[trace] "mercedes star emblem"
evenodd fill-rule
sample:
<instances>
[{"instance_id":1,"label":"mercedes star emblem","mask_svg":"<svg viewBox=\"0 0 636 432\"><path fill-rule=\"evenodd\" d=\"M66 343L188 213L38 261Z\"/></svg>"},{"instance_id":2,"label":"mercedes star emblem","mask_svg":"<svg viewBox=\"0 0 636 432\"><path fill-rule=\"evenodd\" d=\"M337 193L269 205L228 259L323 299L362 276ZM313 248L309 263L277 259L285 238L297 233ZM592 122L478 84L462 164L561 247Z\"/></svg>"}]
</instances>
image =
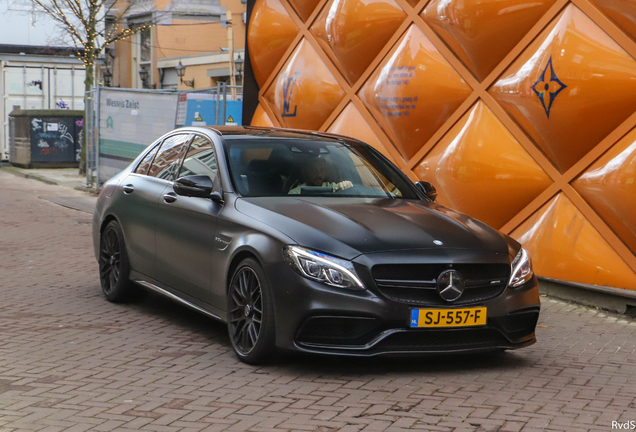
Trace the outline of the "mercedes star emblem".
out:
<instances>
[{"instance_id":1,"label":"mercedes star emblem","mask_svg":"<svg viewBox=\"0 0 636 432\"><path fill-rule=\"evenodd\" d=\"M465 288L465 282L463 276L458 271L450 269L442 272L437 279L437 289L438 293L443 300L450 302L457 300L463 293Z\"/></svg>"}]
</instances>

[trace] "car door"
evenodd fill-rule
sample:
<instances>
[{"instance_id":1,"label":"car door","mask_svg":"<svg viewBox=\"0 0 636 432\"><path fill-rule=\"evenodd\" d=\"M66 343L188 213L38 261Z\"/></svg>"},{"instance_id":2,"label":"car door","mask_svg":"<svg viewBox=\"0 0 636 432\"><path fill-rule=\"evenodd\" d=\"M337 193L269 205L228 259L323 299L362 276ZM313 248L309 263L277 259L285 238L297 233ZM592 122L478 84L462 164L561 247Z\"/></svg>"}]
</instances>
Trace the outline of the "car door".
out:
<instances>
[{"instance_id":1,"label":"car door","mask_svg":"<svg viewBox=\"0 0 636 432\"><path fill-rule=\"evenodd\" d=\"M119 221L126 241L127 251L131 267L135 271L152 278L154 274L155 242L155 228L157 205L165 184L147 176L148 171L162 142L154 143L152 149L137 166L134 171L118 184L118 198L113 206L112 211Z\"/></svg>"},{"instance_id":2,"label":"car door","mask_svg":"<svg viewBox=\"0 0 636 432\"><path fill-rule=\"evenodd\" d=\"M172 179L173 171L177 167L181 156L179 152L184 150L184 146L192 136L188 134L177 134L167 138L150 152L146 156L132 173L121 182L122 195L115 212L119 217L127 244L127 249L132 269L151 278L156 278L154 261L156 253L156 222L158 213L161 209L160 202L163 191Z\"/></svg>"},{"instance_id":3,"label":"car door","mask_svg":"<svg viewBox=\"0 0 636 432\"><path fill-rule=\"evenodd\" d=\"M213 294L211 287L214 281L211 263L215 246L215 234L218 215L222 205L208 198L177 196L171 183L164 190L161 205L160 217L157 221L157 245L156 268L159 280L195 299L224 310L224 298ZM216 156L213 144L207 137L196 135L192 141L183 159L177 178L189 175L208 175L213 181L218 173Z\"/></svg>"}]
</instances>

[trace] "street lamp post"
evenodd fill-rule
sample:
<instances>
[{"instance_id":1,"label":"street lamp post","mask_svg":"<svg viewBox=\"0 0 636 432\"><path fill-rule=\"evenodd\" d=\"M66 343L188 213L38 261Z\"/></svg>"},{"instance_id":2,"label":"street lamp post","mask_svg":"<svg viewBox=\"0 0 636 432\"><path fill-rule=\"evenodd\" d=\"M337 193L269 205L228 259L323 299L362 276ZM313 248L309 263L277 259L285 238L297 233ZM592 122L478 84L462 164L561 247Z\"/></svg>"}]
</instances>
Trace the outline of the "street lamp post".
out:
<instances>
[{"instance_id":1,"label":"street lamp post","mask_svg":"<svg viewBox=\"0 0 636 432\"><path fill-rule=\"evenodd\" d=\"M235 60L235 64L236 70L238 74L241 79L241 85L242 83L242 79L244 64L244 58L243 60L240 54L239 54L237 59Z\"/></svg>"},{"instance_id":2,"label":"street lamp post","mask_svg":"<svg viewBox=\"0 0 636 432\"><path fill-rule=\"evenodd\" d=\"M142 88L147 89L154 89L156 85L148 85L146 81L148 80L149 74L147 70L146 70L144 66L142 66L142 67L139 71L139 75L142 82Z\"/></svg>"},{"instance_id":3,"label":"street lamp post","mask_svg":"<svg viewBox=\"0 0 636 432\"><path fill-rule=\"evenodd\" d=\"M109 70L107 66L106 68L103 75L105 88L106 87L111 87L112 81L112 74Z\"/></svg>"},{"instance_id":4,"label":"street lamp post","mask_svg":"<svg viewBox=\"0 0 636 432\"><path fill-rule=\"evenodd\" d=\"M177 74L180 79L180 82L184 85L188 87L194 88L194 79L190 80L184 80L183 77L184 76L186 67L183 65L181 61L179 61L178 65L175 67Z\"/></svg>"}]
</instances>

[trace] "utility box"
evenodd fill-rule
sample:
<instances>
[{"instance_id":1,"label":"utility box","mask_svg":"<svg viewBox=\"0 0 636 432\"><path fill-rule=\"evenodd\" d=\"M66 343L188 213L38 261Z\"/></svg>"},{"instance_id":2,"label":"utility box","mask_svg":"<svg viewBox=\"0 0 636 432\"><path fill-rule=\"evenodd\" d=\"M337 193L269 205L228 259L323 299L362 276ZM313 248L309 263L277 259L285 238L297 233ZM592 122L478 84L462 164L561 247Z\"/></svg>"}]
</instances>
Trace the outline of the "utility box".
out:
<instances>
[{"instance_id":1,"label":"utility box","mask_svg":"<svg viewBox=\"0 0 636 432\"><path fill-rule=\"evenodd\" d=\"M68 168L79 167L83 135L84 117L84 111L62 110L23 110L16 107L9 115L9 160L13 165L25 168Z\"/></svg>"}]
</instances>

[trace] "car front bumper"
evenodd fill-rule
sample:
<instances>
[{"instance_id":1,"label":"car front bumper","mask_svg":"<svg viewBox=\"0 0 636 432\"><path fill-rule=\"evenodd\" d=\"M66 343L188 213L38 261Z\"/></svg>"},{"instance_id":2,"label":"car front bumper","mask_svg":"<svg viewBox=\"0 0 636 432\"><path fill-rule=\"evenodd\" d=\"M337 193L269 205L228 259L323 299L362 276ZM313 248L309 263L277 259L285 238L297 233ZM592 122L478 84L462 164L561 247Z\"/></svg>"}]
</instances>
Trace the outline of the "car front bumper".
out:
<instances>
[{"instance_id":1,"label":"car front bumper","mask_svg":"<svg viewBox=\"0 0 636 432\"><path fill-rule=\"evenodd\" d=\"M535 329L540 309L537 277L517 288L506 287L502 293L491 300L458 306L446 305L438 307L406 304L383 297L369 277L360 275L368 288L364 290L349 290L332 287L309 280L299 275L285 262L265 266L267 277L273 289L276 329L276 346L283 350L336 355L360 356L451 353L523 348L536 342ZM411 310L416 309L465 309L474 307L487 307L487 321L485 325L468 327L433 328L410 328Z\"/></svg>"}]
</instances>

